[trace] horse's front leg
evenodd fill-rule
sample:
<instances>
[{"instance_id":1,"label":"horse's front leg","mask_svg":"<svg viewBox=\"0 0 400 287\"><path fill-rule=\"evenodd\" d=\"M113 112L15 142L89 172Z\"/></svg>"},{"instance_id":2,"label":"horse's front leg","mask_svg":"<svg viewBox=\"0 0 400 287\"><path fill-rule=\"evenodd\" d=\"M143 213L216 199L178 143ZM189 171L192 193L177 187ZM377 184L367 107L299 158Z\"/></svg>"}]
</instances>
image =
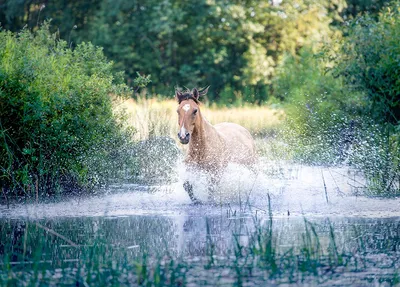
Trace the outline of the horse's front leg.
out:
<instances>
[{"instance_id":1,"label":"horse's front leg","mask_svg":"<svg viewBox=\"0 0 400 287\"><path fill-rule=\"evenodd\" d=\"M193 193L193 188L192 184L189 183L189 181L185 181L183 185L184 189L188 194L190 198L193 203L193 204L198 205L196 204L201 204L201 201L196 198Z\"/></svg>"}]
</instances>

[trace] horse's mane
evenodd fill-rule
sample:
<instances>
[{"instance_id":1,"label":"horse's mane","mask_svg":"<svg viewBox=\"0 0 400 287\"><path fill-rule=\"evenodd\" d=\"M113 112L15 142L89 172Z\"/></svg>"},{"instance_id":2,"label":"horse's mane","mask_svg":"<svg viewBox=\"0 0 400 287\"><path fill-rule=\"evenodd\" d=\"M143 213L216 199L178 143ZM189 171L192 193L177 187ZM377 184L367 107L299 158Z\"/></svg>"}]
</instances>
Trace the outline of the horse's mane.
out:
<instances>
[{"instance_id":1,"label":"horse's mane","mask_svg":"<svg viewBox=\"0 0 400 287\"><path fill-rule=\"evenodd\" d=\"M183 101L192 99L191 100L195 101L196 104L200 104L200 101L195 97L194 96L192 91L188 89L184 90L186 91L181 91L180 94L182 94L178 96L178 102L179 104Z\"/></svg>"}]
</instances>

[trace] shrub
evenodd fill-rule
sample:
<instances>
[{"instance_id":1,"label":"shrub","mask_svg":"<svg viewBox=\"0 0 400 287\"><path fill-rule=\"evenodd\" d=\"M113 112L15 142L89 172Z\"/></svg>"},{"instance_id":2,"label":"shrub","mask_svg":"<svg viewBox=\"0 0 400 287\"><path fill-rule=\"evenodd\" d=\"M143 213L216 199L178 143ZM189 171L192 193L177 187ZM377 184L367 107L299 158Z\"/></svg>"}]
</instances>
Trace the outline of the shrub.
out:
<instances>
[{"instance_id":1,"label":"shrub","mask_svg":"<svg viewBox=\"0 0 400 287\"><path fill-rule=\"evenodd\" d=\"M391 6L382 11L379 16L378 21L368 15L359 18L351 23L349 29L349 35L343 44L343 49L336 59L337 65L335 70L337 74L344 76L349 87L354 90L361 91L367 96L367 111L376 122L398 124L400 119L400 103L399 99L400 91L400 71L399 66L400 44L398 40L400 37L400 3L394 1Z\"/></svg>"},{"instance_id":2,"label":"shrub","mask_svg":"<svg viewBox=\"0 0 400 287\"><path fill-rule=\"evenodd\" d=\"M363 138L363 144L356 147L354 163L365 172L370 189L373 194L384 195L398 195L400 187L400 85L399 57L400 53L400 4L397 0L382 10L377 19L369 15L365 15L350 23L349 30L349 36L345 39L341 51L336 59L336 74L344 77L347 87L352 90L363 93L364 108L362 113L372 120L371 127L367 129Z\"/></svg>"},{"instance_id":3,"label":"shrub","mask_svg":"<svg viewBox=\"0 0 400 287\"><path fill-rule=\"evenodd\" d=\"M46 22L37 32L33 33L25 29L18 34L0 30L0 184L7 193L33 195L37 198L42 195L63 191L70 191L84 188L89 189L97 184L104 182L113 174L112 164L122 163L116 160L122 159L121 150L130 143L130 131L123 128L123 120L121 115L114 115L112 107L112 98L128 94L129 90L122 81L123 76L112 72L112 63L105 58L101 49L89 43L82 43L73 50L69 48L65 41L56 39L56 34L49 33L49 26Z\"/></svg>"},{"instance_id":4,"label":"shrub","mask_svg":"<svg viewBox=\"0 0 400 287\"><path fill-rule=\"evenodd\" d=\"M329 70L325 69L327 57L318 58L307 50L303 50L299 57L288 57L279 70L274 83L275 96L287 102L288 127L284 134L290 145L295 159L312 164L330 164L345 163L355 167L364 173L367 185L366 192L371 195L398 196L400 186L400 127L399 129L400 103L399 99L400 87L398 65L400 26L400 3L395 3L380 14L379 19L375 20L369 16L363 16L350 24L349 35L343 42L334 59L334 67ZM325 47L323 56L332 55L329 47Z\"/></svg>"},{"instance_id":5,"label":"shrub","mask_svg":"<svg viewBox=\"0 0 400 287\"><path fill-rule=\"evenodd\" d=\"M289 56L285 59L284 64L279 68L277 76L274 82L275 97L282 99L286 102L287 128L283 131L283 135L293 150L292 154L296 160L313 164L332 164L343 160L348 133L353 129L354 124L359 122L362 108L362 102L358 101L359 95L354 93L349 93L341 78L336 78L330 73L326 73L325 64L322 58L314 55L310 50L305 48L301 52L299 57Z\"/></svg>"}]
</instances>

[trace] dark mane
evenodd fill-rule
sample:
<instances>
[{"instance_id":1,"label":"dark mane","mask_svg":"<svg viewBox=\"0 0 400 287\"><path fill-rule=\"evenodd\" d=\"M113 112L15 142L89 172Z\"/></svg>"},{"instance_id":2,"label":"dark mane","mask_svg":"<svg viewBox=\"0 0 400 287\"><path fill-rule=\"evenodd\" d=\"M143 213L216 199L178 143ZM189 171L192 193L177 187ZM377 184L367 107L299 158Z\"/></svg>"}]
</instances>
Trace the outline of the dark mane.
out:
<instances>
[{"instance_id":1,"label":"dark mane","mask_svg":"<svg viewBox=\"0 0 400 287\"><path fill-rule=\"evenodd\" d=\"M193 100L196 104L200 104L199 97L202 96L206 95L210 86L206 86L208 87L197 89L195 88L194 87L192 91L185 87L187 89L185 90L180 90L176 88L175 91L175 96L179 104L183 101L186 100Z\"/></svg>"},{"instance_id":2,"label":"dark mane","mask_svg":"<svg viewBox=\"0 0 400 287\"><path fill-rule=\"evenodd\" d=\"M193 93L189 90L186 90L185 92L184 90L180 96L178 96L178 101L179 105L182 101L186 100L190 100L190 99L194 101L196 104L200 104L199 100L198 99L194 97Z\"/></svg>"}]
</instances>

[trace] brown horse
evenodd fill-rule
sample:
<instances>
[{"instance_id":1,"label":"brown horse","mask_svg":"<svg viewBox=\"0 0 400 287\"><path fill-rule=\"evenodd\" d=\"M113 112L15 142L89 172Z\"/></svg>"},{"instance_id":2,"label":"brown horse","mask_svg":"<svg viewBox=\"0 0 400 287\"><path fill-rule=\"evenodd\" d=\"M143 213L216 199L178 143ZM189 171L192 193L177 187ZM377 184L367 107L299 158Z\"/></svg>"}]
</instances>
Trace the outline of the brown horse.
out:
<instances>
[{"instance_id":1,"label":"brown horse","mask_svg":"<svg viewBox=\"0 0 400 287\"><path fill-rule=\"evenodd\" d=\"M182 144L189 144L189 148L185 162L187 166L199 169L204 171L210 175L211 183L209 187L209 195L212 195L213 189L218 182L221 174L224 169L230 162L247 165L252 165L256 160L254 141L248 130L241 126L233 123L221 123L213 126L201 115L199 97L205 95L208 90L208 86L205 90L200 91L195 88L192 90L180 91L176 90L175 95L179 105L177 110L179 117L178 121L179 127L178 138ZM194 195L192 186L187 180L184 184L184 188L194 203L201 203Z\"/></svg>"}]
</instances>

